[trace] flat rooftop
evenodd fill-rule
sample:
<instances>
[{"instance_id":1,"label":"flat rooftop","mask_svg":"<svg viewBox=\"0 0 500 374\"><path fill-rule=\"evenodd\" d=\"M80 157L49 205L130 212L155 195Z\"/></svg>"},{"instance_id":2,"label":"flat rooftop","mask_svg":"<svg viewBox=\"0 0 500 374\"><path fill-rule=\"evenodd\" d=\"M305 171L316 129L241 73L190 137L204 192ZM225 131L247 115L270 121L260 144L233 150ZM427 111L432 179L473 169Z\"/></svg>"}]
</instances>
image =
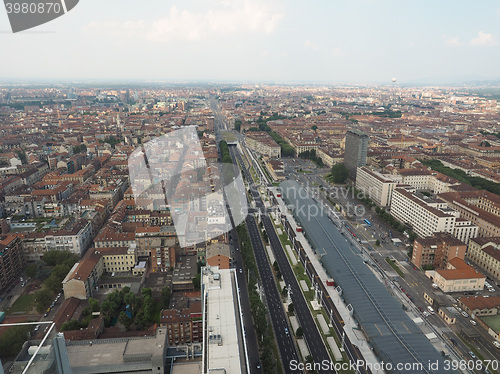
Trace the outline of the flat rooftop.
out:
<instances>
[{"instance_id":1,"label":"flat rooftop","mask_svg":"<svg viewBox=\"0 0 500 374\"><path fill-rule=\"evenodd\" d=\"M70 344L66 346L71 367L74 374L85 373L134 372L151 372L152 366L151 357L162 357L165 346L166 331L159 328L155 337L122 339L105 339L101 340L97 339L92 341L92 346L89 341L84 344Z\"/></svg>"},{"instance_id":2,"label":"flat rooftop","mask_svg":"<svg viewBox=\"0 0 500 374\"><path fill-rule=\"evenodd\" d=\"M406 314L403 310L400 303L375 276L365 263L357 250L352 248L327 215L326 210L322 211L318 205L296 181L285 181L280 184L286 203L295 207L293 213L304 229L304 234L316 251L323 254L320 260L327 272L341 288L345 304L352 304L354 317L366 335L378 358L385 362L398 363L425 363L429 360L433 362L440 361L440 368L443 364L442 357L417 326ZM437 371L424 369L411 371L413 373L437 373ZM403 373L403 370L394 370L395 373Z\"/></svg>"},{"instance_id":3,"label":"flat rooftop","mask_svg":"<svg viewBox=\"0 0 500 374\"><path fill-rule=\"evenodd\" d=\"M240 320L237 316L238 310L237 297L235 293L235 275L233 270L229 269L219 269L216 266L203 268L202 277L203 292L206 293L206 316L205 327L207 332L204 336L204 340L207 341L206 347L205 358L209 370L213 369L224 368L226 374L235 373L243 373L245 364L244 357L240 353L241 340L240 327Z\"/></svg>"}]
</instances>

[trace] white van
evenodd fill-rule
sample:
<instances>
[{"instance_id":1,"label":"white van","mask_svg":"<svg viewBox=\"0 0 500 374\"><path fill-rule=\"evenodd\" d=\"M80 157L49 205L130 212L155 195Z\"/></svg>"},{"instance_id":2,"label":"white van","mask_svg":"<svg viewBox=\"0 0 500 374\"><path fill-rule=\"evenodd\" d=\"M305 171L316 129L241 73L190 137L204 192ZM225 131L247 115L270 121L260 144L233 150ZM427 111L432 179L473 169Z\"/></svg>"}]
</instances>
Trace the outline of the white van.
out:
<instances>
[{"instance_id":1,"label":"white van","mask_svg":"<svg viewBox=\"0 0 500 374\"><path fill-rule=\"evenodd\" d=\"M430 314L434 314L435 313L433 308L430 306L427 307L427 308Z\"/></svg>"}]
</instances>

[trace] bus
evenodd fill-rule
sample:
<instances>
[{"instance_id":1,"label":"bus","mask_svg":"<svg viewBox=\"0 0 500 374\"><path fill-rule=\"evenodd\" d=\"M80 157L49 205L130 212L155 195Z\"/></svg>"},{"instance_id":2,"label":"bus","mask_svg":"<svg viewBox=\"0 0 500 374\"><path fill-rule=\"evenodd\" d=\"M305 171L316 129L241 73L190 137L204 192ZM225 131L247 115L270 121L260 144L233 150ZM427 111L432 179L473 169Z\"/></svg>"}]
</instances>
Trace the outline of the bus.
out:
<instances>
[{"instance_id":1,"label":"bus","mask_svg":"<svg viewBox=\"0 0 500 374\"><path fill-rule=\"evenodd\" d=\"M371 226L371 222L367 219L364 219L364 222L369 226Z\"/></svg>"}]
</instances>

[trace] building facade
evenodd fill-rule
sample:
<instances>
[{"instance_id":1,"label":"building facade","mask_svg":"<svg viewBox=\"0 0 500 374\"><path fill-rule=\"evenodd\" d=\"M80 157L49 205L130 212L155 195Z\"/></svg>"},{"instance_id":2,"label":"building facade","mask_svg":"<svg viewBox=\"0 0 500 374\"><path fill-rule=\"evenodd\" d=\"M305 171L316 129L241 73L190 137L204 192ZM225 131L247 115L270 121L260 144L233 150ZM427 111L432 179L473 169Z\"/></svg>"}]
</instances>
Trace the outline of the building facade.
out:
<instances>
[{"instance_id":1,"label":"building facade","mask_svg":"<svg viewBox=\"0 0 500 374\"><path fill-rule=\"evenodd\" d=\"M470 240L467 256L471 260L480 266L496 278L497 282L500 282L500 237L479 237Z\"/></svg>"},{"instance_id":2,"label":"building facade","mask_svg":"<svg viewBox=\"0 0 500 374\"><path fill-rule=\"evenodd\" d=\"M483 290L486 278L483 274L480 273L460 259L454 258L447 263L447 268L434 271L427 271L426 273L441 290L446 293L451 292L456 292L479 291Z\"/></svg>"},{"instance_id":3,"label":"building facade","mask_svg":"<svg viewBox=\"0 0 500 374\"><path fill-rule=\"evenodd\" d=\"M348 170L351 178L355 180L356 176L357 168L360 167L365 166L367 162L367 156L369 141L369 135L358 130L350 129L346 134L345 148L344 159L344 164Z\"/></svg>"},{"instance_id":4,"label":"building facade","mask_svg":"<svg viewBox=\"0 0 500 374\"><path fill-rule=\"evenodd\" d=\"M431 266L435 268L445 268L450 260L457 257L463 260L465 256L467 245L448 233L437 233L432 236L424 238L417 238L414 242L412 257L412 262L419 267Z\"/></svg>"},{"instance_id":5,"label":"building facade","mask_svg":"<svg viewBox=\"0 0 500 374\"><path fill-rule=\"evenodd\" d=\"M457 237L466 244L470 238L477 236L478 228L469 221L457 221L459 213L448 207L444 201L428 198L415 194L415 188L402 186L394 189L391 205L391 213L396 219L405 224L409 225L416 234L421 237L429 237L438 232L447 232Z\"/></svg>"},{"instance_id":6,"label":"building facade","mask_svg":"<svg viewBox=\"0 0 500 374\"><path fill-rule=\"evenodd\" d=\"M5 235L0 237L0 293L2 293L9 288L14 285L19 276L25 268L25 258L20 239L14 235Z\"/></svg>"},{"instance_id":7,"label":"building facade","mask_svg":"<svg viewBox=\"0 0 500 374\"><path fill-rule=\"evenodd\" d=\"M360 190L378 205L383 207L390 206L392 197L393 190L397 186L398 182L384 177L384 176L371 170L366 167L358 167L356 178L356 188Z\"/></svg>"}]
</instances>

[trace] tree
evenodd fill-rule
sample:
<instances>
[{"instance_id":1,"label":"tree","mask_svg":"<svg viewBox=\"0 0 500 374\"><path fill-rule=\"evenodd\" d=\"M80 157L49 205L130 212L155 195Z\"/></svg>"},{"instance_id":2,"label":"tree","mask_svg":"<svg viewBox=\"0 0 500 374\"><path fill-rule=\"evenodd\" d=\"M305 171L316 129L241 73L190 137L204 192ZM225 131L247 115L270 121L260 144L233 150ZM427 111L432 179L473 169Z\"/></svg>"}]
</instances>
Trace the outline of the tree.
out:
<instances>
[{"instance_id":1,"label":"tree","mask_svg":"<svg viewBox=\"0 0 500 374\"><path fill-rule=\"evenodd\" d=\"M149 296L150 297L152 297L152 289L150 288L143 288L141 291L141 295L145 298Z\"/></svg>"},{"instance_id":2,"label":"tree","mask_svg":"<svg viewBox=\"0 0 500 374\"><path fill-rule=\"evenodd\" d=\"M348 176L348 171L346 167L343 163L341 163L333 165L331 172L333 182L337 184L343 184L347 178Z\"/></svg>"},{"instance_id":3,"label":"tree","mask_svg":"<svg viewBox=\"0 0 500 374\"><path fill-rule=\"evenodd\" d=\"M75 319L72 319L72 320L65 322L62 325L60 331L77 330L78 330L82 327L79 321Z\"/></svg>"},{"instance_id":4,"label":"tree","mask_svg":"<svg viewBox=\"0 0 500 374\"><path fill-rule=\"evenodd\" d=\"M136 316L135 320L135 324L139 330L140 330L144 329L147 323L146 318L145 320L145 315L143 311L140 311Z\"/></svg>"},{"instance_id":5,"label":"tree","mask_svg":"<svg viewBox=\"0 0 500 374\"><path fill-rule=\"evenodd\" d=\"M263 231L262 234L263 238L266 243L268 242L268 236L266 231Z\"/></svg>"},{"instance_id":6,"label":"tree","mask_svg":"<svg viewBox=\"0 0 500 374\"><path fill-rule=\"evenodd\" d=\"M91 312L95 312L99 311L99 301L93 298L89 298L89 307Z\"/></svg>"},{"instance_id":7,"label":"tree","mask_svg":"<svg viewBox=\"0 0 500 374\"><path fill-rule=\"evenodd\" d=\"M242 121L240 119L236 119L238 120L235 120L235 130L239 132L241 131L241 127Z\"/></svg>"},{"instance_id":8,"label":"tree","mask_svg":"<svg viewBox=\"0 0 500 374\"><path fill-rule=\"evenodd\" d=\"M376 246L380 246L380 240L377 239L375 243Z\"/></svg>"},{"instance_id":9,"label":"tree","mask_svg":"<svg viewBox=\"0 0 500 374\"><path fill-rule=\"evenodd\" d=\"M282 296L285 297L287 295L288 291L287 286L285 285L282 290Z\"/></svg>"},{"instance_id":10,"label":"tree","mask_svg":"<svg viewBox=\"0 0 500 374\"><path fill-rule=\"evenodd\" d=\"M278 272L279 270L279 266L277 262L278 261L274 261L273 266L275 271Z\"/></svg>"},{"instance_id":11,"label":"tree","mask_svg":"<svg viewBox=\"0 0 500 374\"><path fill-rule=\"evenodd\" d=\"M21 349L23 344L27 340L30 327L26 326L15 326L9 328L1 335L0 340L0 357L5 363L7 358L12 357L18 354Z\"/></svg>"},{"instance_id":12,"label":"tree","mask_svg":"<svg viewBox=\"0 0 500 374\"><path fill-rule=\"evenodd\" d=\"M198 290L201 288L201 274L197 273L193 279L192 278L193 284L195 289Z\"/></svg>"},{"instance_id":13,"label":"tree","mask_svg":"<svg viewBox=\"0 0 500 374\"><path fill-rule=\"evenodd\" d=\"M39 266L38 267L35 273L35 278L38 280L43 280L50 276L50 270L44 263Z\"/></svg>"},{"instance_id":14,"label":"tree","mask_svg":"<svg viewBox=\"0 0 500 374\"><path fill-rule=\"evenodd\" d=\"M296 331L296 334L297 338L302 338L303 334L303 330L301 326L299 326Z\"/></svg>"},{"instance_id":15,"label":"tree","mask_svg":"<svg viewBox=\"0 0 500 374\"><path fill-rule=\"evenodd\" d=\"M66 265L68 264L62 263L64 264L59 264L54 267L51 272L51 276L55 276L58 279L63 280L71 269L72 266Z\"/></svg>"},{"instance_id":16,"label":"tree","mask_svg":"<svg viewBox=\"0 0 500 374\"><path fill-rule=\"evenodd\" d=\"M311 127L313 131L316 131L318 128L318 126L316 125L314 125Z\"/></svg>"},{"instance_id":17,"label":"tree","mask_svg":"<svg viewBox=\"0 0 500 374\"><path fill-rule=\"evenodd\" d=\"M38 263L33 263L26 266L26 274L27 276L32 278L35 277L36 272L37 272L39 265Z\"/></svg>"},{"instance_id":18,"label":"tree","mask_svg":"<svg viewBox=\"0 0 500 374\"><path fill-rule=\"evenodd\" d=\"M42 259L46 264L50 266L54 266L62 264L68 265L70 268L78 261L78 257L74 254L68 251L52 250L44 254Z\"/></svg>"},{"instance_id":19,"label":"tree","mask_svg":"<svg viewBox=\"0 0 500 374\"><path fill-rule=\"evenodd\" d=\"M171 295L171 291L169 287L167 286L165 286L162 290L161 292L160 303L162 309L168 309L170 303Z\"/></svg>"},{"instance_id":20,"label":"tree","mask_svg":"<svg viewBox=\"0 0 500 374\"><path fill-rule=\"evenodd\" d=\"M50 303L53 297L53 292L46 288L43 288L43 289L36 292L35 295L36 304L36 308L39 313L43 313Z\"/></svg>"},{"instance_id":21,"label":"tree","mask_svg":"<svg viewBox=\"0 0 500 374\"><path fill-rule=\"evenodd\" d=\"M19 158L22 163L22 164L26 164L27 163L27 159L26 154L23 150L19 151L16 151L16 155L17 154Z\"/></svg>"},{"instance_id":22,"label":"tree","mask_svg":"<svg viewBox=\"0 0 500 374\"><path fill-rule=\"evenodd\" d=\"M48 289L54 293L57 293L61 291L62 285L61 279L59 279L53 272L44 282L44 286Z\"/></svg>"},{"instance_id":23,"label":"tree","mask_svg":"<svg viewBox=\"0 0 500 374\"><path fill-rule=\"evenodd\" d=\"M124 311L121 311L118 319L120 323L124 325L127 331L130 330L130 326L132 322L132 318L131 320Z\"/></svg>"},{"instance_id":24,"label":"tree","mask_svg":"<svg viewBox=\"0 0 500 374\"><path fill-rule=\"evenodd\" d=\"M295 313L294 312L294 307L293 303L290 303L288 306L288 312L291 314Z\"/></svg>"}]
</instances>

